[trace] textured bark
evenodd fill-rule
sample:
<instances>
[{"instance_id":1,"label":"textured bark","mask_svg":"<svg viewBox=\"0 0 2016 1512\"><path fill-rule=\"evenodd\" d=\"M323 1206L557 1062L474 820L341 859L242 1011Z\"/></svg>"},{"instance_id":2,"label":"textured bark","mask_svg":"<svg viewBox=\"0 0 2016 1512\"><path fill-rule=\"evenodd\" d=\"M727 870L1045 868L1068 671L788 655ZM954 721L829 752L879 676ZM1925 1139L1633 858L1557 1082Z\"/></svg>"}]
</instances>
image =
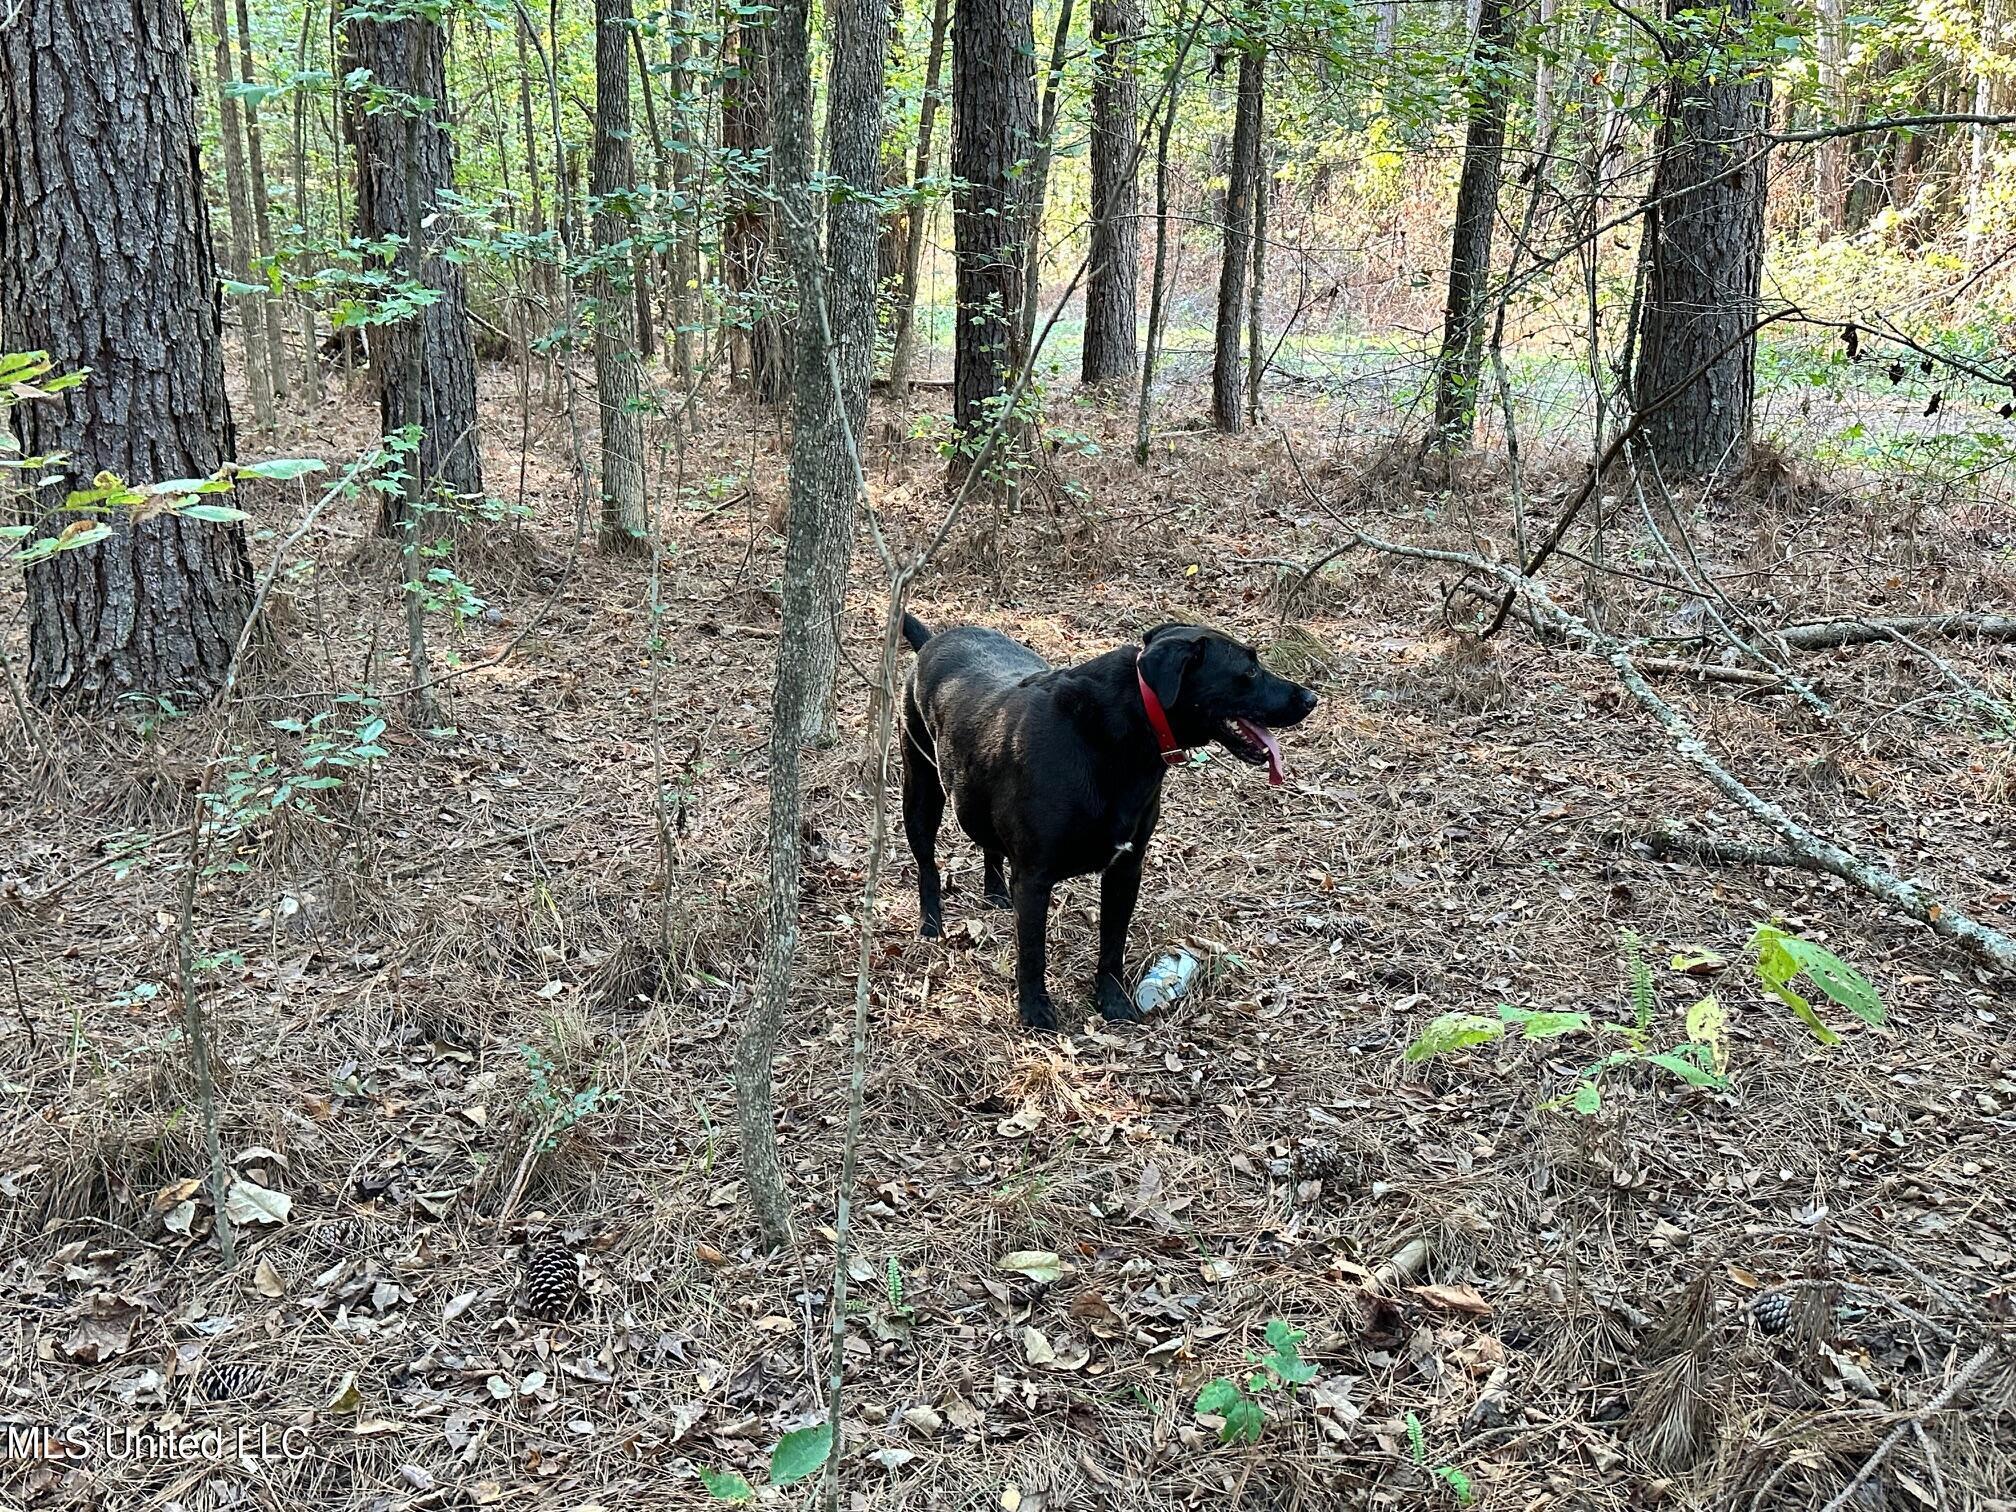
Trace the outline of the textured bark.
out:
<instances>
[{"instance_id":1,"label":"textured bark","mask_svg":"<svg viewBox=\"0 0 2016 1512\"><path fill-rule=\"evenodd\" d=\"M915 345L915 310L919 284L927 212L921 200L914 200L908 208L902 252L901 281L893 318L894 330L889 385L891 398L900 404L906 398ZM913 183L920 183L929 175L950 15L950 0L935 0L924 90L921 104Z\"/></svg>"},{"instance_id":2,"label":"textured bark","mask_svg":"<svg viewBox=\"0 0 2016 1512\"><path fill-rule=\"evenodd\" d=\"M418 278L441 297L416 314L374 330L371 350L380 398L381 424L386 435L412 424L424 431L417 462L423 493L441 486L456 494L481 494L482 483L476 433L476 383L462 267L439 255L451 214L437 197L453 184L452 145L446 127L445 36L440 25L424 20L381 22L354 19L347 24L351 66L363 66L381 88L432 102L416 121L396 102L371 114L354 105L352 127L357 146L358 221L361 233L371 239L409 236L408 179L419 184L419 226L410 228L420 250ZM389 535L405 517L404 500L385 494L379 529ZM399 272L408 277L409 256L400 256Z\"/></svg>"},{"instance_id":3,"label":"textured bark","mask_svg":"<svg viewBox=\"0 0 2016 1512\"><path fill-rule=\"evenodd\" d=\"M1504 72L1510 35L1507 0L1482 0L1474 56L1474 72L1465 149L1459 181L1452 238L1444 337L1435 372L1435 435L1437 444L1448 451L1467 447L1471 439L1481 369L1494 235L1502 173L1508 97Z\"/></svg>"},{"instance_id":4,"label":"textured bark","mask_svg":"<svg viewBox=\"0 0 2016 1512\"><path fill-rule=\"evenodd\" d=\"M0 28L0 323L12 348L47 351L61 370L92 369L87 384L12 411L27 453L68 452L67 473L79 487L103 469L135 482L208 475L234 457L234 435L224 386L218 282L201 185L187 23L180 0L25 0L12 24ZM250 575L243 529L159 516L135 526L118 520L115 535L96 546L60 554L27 572L31 691L40 700L68 699L104 708L130 693L204 700L221 689L250 607Z\"/></svg>"},{"instance_id":5,"label":"textured bark","mask_svg":"<svg viewBox=\"0 0 2016 1512\"><path fill-rule=\"evenodd\" d=\"M731 31L735 60L722 84L722 143L736 159L727 187L730 203L721 232L721 256L726 282L744 308L747 329L737 338L743 354L736 365L749 390L763 403L776 404L784 398L788 373L783 327L772 307L775 292L766 286L771 230L767 197L773 177L770 153L774 139L772 120L771 51L775 19L767 13L743 16Z\"/></svg>"},{"instance_id":6,"label":"textured bark","mask_svg":"<svg viewBox=\"0 0 2016 1512\"><path fill-rule=\"evenodd\" d=\"M1749 443L1754 387L1755 323L1761 279L1766 168L1760 137L1769 107L1769 75L1737 55L1752 9L1751 0L1734 0L1724 25L1695 44L1666 90L1644 246L1646 280L1633 387L1639 410L1660 404L1641 432L1662 470L1676 476L1701 476L1743 465ZM1712 14L1689 15L1689 29L1672 29L1676 47ZM1677 0L1669 0L1669 17L1688 14Z\"/></svg>"},{"instance_id":7,"label":"textured bark","mask_svg":"<svg viewBox=\"0 0 2016 1512\"><path fill-rule=\"evenodd\" d=\"M644 442L637 343L637 313L633 302L632 261L623 247L630 237L629 217L611 199L635 189L629 74L631 0L596 0L596 113L590 192L595 201L594 354L599 413L602 499L600 538L605 549L634 552L647 549L648 530L643 471Z\"/></svg>"},{"instance_id":8,"label":"textured bark","mask_svg":"<svg viewBox=\"0 0 2016 1512\"><path fill-rule=\"evenodd\" d=\"M227 90L235 74L231 62L229 22L225 0L211 0L210 18L214 34L213 71L226 192L227 221L226 262L228 278L245 285L252 281L250 263L255 249L240 103ZM237 299L250 394L253 402L255 425L264 428L274 424L270 359L260 297L245 294Z\"/></svg>"},{"instance_id":9,"label":"textured bark","mask_svg":"<svg viewBox=\"0 0 2016 1512\"><path fill-rule=\"evenodd\" d=\"M956 322L954 389L954 426L965 432L983 431L991 419L992 400L1007 391L1024 360L1017 323L1023 300L1023 268L1028 227L1024 174L1033 149L1035 114L1033 15L1030 0L959 0L953 23L953 115L952 174L961 186L955 196Z\"/></svg>"},{"instance_id":10,"label":"textured bark","mask_svg":"<svg viewBox=\"0 0 2016 1512\"><path fill-rule=\"evenodd\" d=\"M799 315L794 332L793 427L781 621L771 732L768 927L757 993L737 1048L738 1119L744 1170L764 1238L775 1246L789 1238L789 1201L776 1148L771 1064L790 989L800 897L800 749L824 725L833 681L835 644L857 489L847 430L865 421L874 325L876 218L873 198L842 193L829 214L830 286L825 276L811 185L811 78L808 0L783 0L774 15L777 124L775 164L780 220L798 282ZM879 182L883 13L880 0L829 0L833 48L828 124L829 173L858 191Z\"/></svg>"},{"instance_id":11,"label":"textured bark","mask_svg":"<svg viewBox=\"0 0 2016 1512\"><path fill-rule=\"evenodd\" d=\"M1212 413L1214 426L1223 433L1237 433L1243 428L1242 337L1247 299L1248 260L1252 239L1252 213L1260 152L1266 55L1258 43L1240 48L1234 128L1224 206L1224 239L1214 337Z\"/></svg>"},{"instance_id":12,"label":"textured bark","mask_svg":"<svg viewBox=\"0 0 2016 1512\"><path fill-rule=\"evenodd\" d=\"M1086 383L1131 382L1136 373L1139 255L1137 159L1138 113L1137 50L1142 26L1138 0L1093 0L1089 22L1100 53L1092 91L1090 159L1092 222L1080 380Z\"/></svg>"}]
</instances>

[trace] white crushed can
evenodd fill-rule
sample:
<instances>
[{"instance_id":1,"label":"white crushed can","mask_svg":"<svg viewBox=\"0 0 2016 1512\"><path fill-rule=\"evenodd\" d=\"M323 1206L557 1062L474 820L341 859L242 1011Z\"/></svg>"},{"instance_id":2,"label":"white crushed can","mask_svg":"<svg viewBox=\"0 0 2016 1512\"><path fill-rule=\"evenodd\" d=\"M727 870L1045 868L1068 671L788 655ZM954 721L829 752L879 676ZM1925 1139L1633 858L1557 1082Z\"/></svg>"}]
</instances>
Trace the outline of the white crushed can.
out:
<instances>
[{"instance_id":1,"label":"white crushed can","mask_svg":"<svg viewBox=\"0 0 2016 1512\"><path fill-rule=\"evenodd\" d=\"M1177 949L1158 958L1143 975L1134 992L1134 1005L1144 1013L1155 1013L1166 1009L1187 992L1195 980L1199 967L1198 959L1187 950Z\"/></svg>"}]
</instances>

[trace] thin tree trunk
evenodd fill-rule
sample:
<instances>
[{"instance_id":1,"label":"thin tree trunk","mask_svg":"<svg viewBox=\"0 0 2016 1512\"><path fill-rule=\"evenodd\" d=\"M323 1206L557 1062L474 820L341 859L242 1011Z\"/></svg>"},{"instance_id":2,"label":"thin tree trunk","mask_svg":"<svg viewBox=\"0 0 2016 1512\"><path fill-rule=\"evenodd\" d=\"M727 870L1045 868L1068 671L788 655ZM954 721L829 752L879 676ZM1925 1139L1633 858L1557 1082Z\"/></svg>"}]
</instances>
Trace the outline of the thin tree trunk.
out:
<instances>
[{"instance_id":1,"label":"thin tree trunk","mask_svg":"<svg viewBox=\"0 0 2016 1512\"><path fill-rule=\"evenodd\" d=\"M1090 18L1093 35L1101 50L1093 87L1091 133L1092 225L1081 370L1082 383L1132 382L1137 369L1137 300L1139 252L1137 161L1138 112L1137 53L1142 25L1138 0L1094 0Z\"/></svg>"},{"instance_id":2,"label":"thin tree trunk","mask_svg":"<svg viewBox=\"0 0 2016 1512\"><path fill-rule=\"evenodd\" d=\"M721 254L726 281L741 307L737 314L747 329L738 338L744 357L738 365L750 391L764 404L781 403L787 389L787 369L782 326L773 307L775 295L766 286L770 225L768 197L774 178L774 163L767 166L757 159L773 147L770 57L775 18L767 13L741 15L731 32L735 62L723 88L721 136L732 157L730 206L721 233Z\"/></svg>"},{"instance_id":3,"label":"thin tree trunk","mask_svg":"<svg viewBox=\"0 0 2016 1512\"><path fill-rule=\"evenodd\" d=\"M1183 55L1179 56L1170 73L1157 141L1155 188L1156 195L1155 250L1151 280L1150 303L1137 412L1135 456L1136 464L1145 464L1148 458L1155 377L1165 316L1170 223L1169 163L1173 125L1179 101Z\"/></svg>"},{"instance_id":4,"label":"thin tree trunk","mask_svg":"<svg viewBox=\"0 0 2016 1512\"><path fill-rule=\"evenodd\" d=\"M1448 452L1468 447L1472 436L1481 369L1495 226L1497 218L1509 97L1505 74L1510 36L1507 0L1482 0L1473 58L1468 130L1458 189L1452 237L1444 336L1435 371L1435 446Z\"/></svg>"},{"instance_id":5,"label":"thin tree trunk","mask_svg":"<svg viewBox=\"0 0 2016 1512\"><path fill-rule=\"evenodd\" d=\"M228 208L226 277L246 287L254 282L250 265L256 244L252 228L243 128L238 103L229 90L235 75L231 60L230 23L225 0L211 0L210 16L214 32L213 70ZM262 298L253 293L236 297L255 424L263 429L274 425L273 389Z\"/></svg>"},{"instance_id":6,"label":"thin tree trunk","mask_svg":"<svg viewBox=\"0 0 2016 1512\"><path fill-rule=\"evenodd\" d=\"M1212 377L1212 416L1215 427L1223 433L1239 433L1243 427L1241 340L1248 288L1248 258L1252 240L1252 213L1263 125L1266 54L1262 44L1252 40L1239 48L1237 97L1231 157L1224 206L1224 243L1218 294Z\"/></svg>"},{"instance_id":7,"label":"thin tree trunk","mask_svg":"<svg viewBox=\"0 0 2016 1512\"><path fill-rule=\"evenodd\" d=\"M0 326L12 348L47 351L60 371L93 369L85 384L14 408L16 431L26 454L68 453L64 469L79 488L103 470L134 483L210 475L233 459L235 441L224 381L219 287L200 175L187 17L179 0L100 0L89 7L58 0L26 0L0 32ZM129 694L204 701L222 689L251 605L250 571L243 528L160 514L140 522L114 511L114 535L94 546L60 553L26 571L30 694L110 709Z\"/></svg>"},{"instance_id":8,"label":"thin tree trunk","mask_svg":"<svg viewBox=\"0 0 2016 1512\"><path fill-rule=\"evenodd\" d=\"M1817 61L1822 106L1834 120L1847 120L1846 59L1846 0L1816 0L1813 7ZM1818 223L1824 233L1839 233L1847 225L1849 178L1854 144L1851 138L1822 140L1814 145L1815 195Z\"/></svg>"},{"instance_id":9,"label":"thin tree trunk","mask_svg":"<svg viewBox=\"0 0 2016 1512\"><path fill-rule=\"evenodd\" d=\"M642 30L630 27L630 40L638 70L639 90L645 113L647 130L653 149L653 183L656 193L652 208L653 221L661 219L670 203L670 176L669 153L660 128L652 80L652 71ZM632 263L637 315L639 359L648 362L656 351L655 327L657 303L655 293L658 271L642 244L633 246Z\"/></svg>"},{"instance_id":10,"label":"thin tree trunk","mask_svg":"<svg viewBox=\"0 0 2016 1512\"><path fill-rule=\"evenodd\" d=\"M311 231L307 148L309 90L295 90L290 170L294 188L296 221L305 234ZM317 409L322 404L321 361L313 299L305 292L297 292L296 306L301 340L302 388L308 408ZM305 76L309 67L310 38L315 11L312 6L304 6L296 60L297 73Z\"/></svg>"},{"instance_id":11,"label":"thin tree trunk","mask_svg":"<svg viewBox=\"0 0 2016 1512\"><path fill-rule=\"evenodd\" d=\"M954 378L954 425L963 437L976 437L991 427L997 402L1009 391L1026 358L1018 338L1027 225L1025 182L1035 131L1034 46L1031 0L960 0L953 21L953 144L956 319Z\"/></svg>"},{"instance_id":12,"label":"thin tree trunk","mask_svg":"<svg viewBox=\"0 0 2016 1512\"><path fill-rule=\"evenodd\" d=\"M386 88L433 103L409 128L406 109L354 110L353 134L357 144L358 217L362 234L377 240L395 236L419 249L419 255L399 259L401 272L436 292L437 299L413 315L374 330L373 365L379 385L381 424L387 436L413 424L424 432L415 464L423 500L438 486L458 495L481 494L482 480L476 433L476 381L463 270L437 250L446 241L448 208L435 197L453 185L452 146L445 124L445 38L441 26L430 20L372 21L354 15L349 21L349 46L355 61ZM397 533L406 505L401 496L385 495L379 527L383 534ZM409 217L407 188L412 181L423 186L417 223Z\"/></svg>"},{"instance_id":13,"label":"thin tree trunk","mask_svg":"<svg viewBox=\"0 0 2016 1512\"><path fill-rule=\"evenodd\" d=\"M888 16L883 0L826 0L829 94L825 127L827 176L838 188L828 204L825 290L827 321L801 313L796 382L831 390L828 345L844 398L844 433L829 444L844 480L828 483L819 503L813 555L813 619L808 628L808 656L815 697L800 735L808 743L828 744L835 738L839 627L853 551L855 524L853 473L844 438L864 435L875 350L882 148ZM801 310L811 297L802 266L799 271ZM807 359L817 359L818 372L808 371Z\"/></svg>"},{"instance_id":14,"label":"thin tree trunk","mask_svg":"<svg viewBox=\"0 0 2016 1512\"><path fill-rule=\"evenodd\" d=\"M800 895L800 751L804 732L817 727L832 678L820 643L832 630L840 607L837 582L826 571L833 540L851 535L857 478L848 434L856 416L865 416L874 313L876 219L873 199L844 194L831 215L833 279L830 318L811 184L811 85L808 0L783 0L775 15L777 130L775 172L781 224L798 281L799 315L794 328L793 431L781 625L770 740L771 782L768 925L757 994L737 1048L736 1085L743 1168L766 1243L781 1246L790 1236L790 1203L775 1142L772 1060L790 990ZM879 179L883 0L834 0L828 166L849 185L874 185Z\"/></svg>"},{"instance_id":15,"label":"thin tree trunk","mask_svg":"<svg viewBox=\"0 0 2016 1512\"><path fill-rule=\"evenodd\" d=\"M1025 354L1032 349L1042 281L1042 224L1046 207L1049 172L1053 157L1071 23L1074 12L1074 0L1062 0L1055 29L1049 69L1045 76L1038 109L1039 124L1032 165L1027 175L1023 281L1019 339L1020 348Z\"/></svg>"},{"instance_id":16,"label":"thin tree trunk","mask_svg":"<svg viewBox=\"0 0 2016 1512\"><path fill-rule=\"evenodd\" d=\"M1660 468L1669 476L1702 476L1743 465L1748 450L1754 393L1755 325L1763 262L1766 167L1759 137L1769 109L1770 74L1744 53L1753 0L1734 0L1718 33L1685 43L1684 64L1668 87L1656 141L1657 159L1645 223L1645 293L1634 379L1635 400L1641 407L1685 384L1681 392L1648 420L1641 433ZM1681 14L1685 0L1668 0L1670 18Z\"/></svg>"},{"instance_id":17,"label":"thin tree trunk","mask_svg":"<svg viewBox=\"0 0 2016 1512\"><path fill-rule=\"evenodd\" d=\"M695 42L690 28L681 22L675 46L673 88L679 116L672 122L677 136L672 159L672 182L679 220L671 264L673 333L671 345L674 376L677 387L684 392L694 380L696 362L691 332L696 320L700 265L699 246L702 223L695 197L696 179L694 141L699 115L687 106L694 89Z\"/></svg>"},{"instance_id":18,"label":"thin tree trunk","mask_svg":"<svg viewBox=\"0 0 2016 1512\"><path fill-rule=\"evenodd\" d=\"M636 312L628 276L634 267L628 251L629 219L618 200L635 188L629 73L631 0L596 0L596 110L590 193L595 202L594 351L601 444L601 543L606 550L635 554L648 549L649 529L643 479L644 434L640 404Z\"/></svg>"},{"instance_id":19,"label":"thin tree trunk","mask_svg":"<svg viewBox=\"0 0 2016 1512\"><path fill-rule=\"evenodd\" d=\"M908 207L900 290L894 315L893 346L889 382L890 397L899 407L907 398L915 345L915 317L925 233L928 219L921 186L930 173L934 129L939 103L951 0L935 0L923 98L921 102L911 202Z\"/></svg>"},{"instance_id":20,"label":"thin tree trunk","mask_svg":"<svg viewBox=\"0 0 2016 1512\"><path fill-rule=\"evenodd\" d=\"M274 255L270 190L264 166L263 138L257 105L247 101L244 116L254 245L261 260L270 269ZM271 291L271 281L263 272L254 280L266 286L267 292L260 297L268 355L268 375L276 401L287 398L284 324L280 298ZM257 82L247 0L235 0L239 78L248 89Z\"/></svg>"},{"instance_id":21,"label":"thin tree trunk","mask_svg":"<svg viewBox=\"0 0 2016 1512\"><path fill-rule=\"evenodd\" d=\"M1267 362L1264 335L1264 298L1271 182L1270 154L1263 141L1254 183L1253 236L1251 258L1250 296L1247 321L1248 353L1246 372L1246 410L1249 423L1257 425L1261 417L1261 391Z\"/></svg>"}]
</instances>

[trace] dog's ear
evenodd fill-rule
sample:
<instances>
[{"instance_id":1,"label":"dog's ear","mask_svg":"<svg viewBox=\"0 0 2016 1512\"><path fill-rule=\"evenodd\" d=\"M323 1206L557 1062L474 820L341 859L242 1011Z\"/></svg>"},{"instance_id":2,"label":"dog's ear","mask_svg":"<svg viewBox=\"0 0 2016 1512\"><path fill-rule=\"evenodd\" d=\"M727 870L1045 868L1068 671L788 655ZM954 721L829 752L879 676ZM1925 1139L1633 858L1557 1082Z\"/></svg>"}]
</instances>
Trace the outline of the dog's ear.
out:
<instances>
[{"instance_id":1,"label":"dog's ear","mask_svg":"<svg viewBox=\"0 0 2016 1512\"><path fill-rule=\"evenodd\" d=\"M1174 709L1180 698L1185 678L1201 659L1205 648L1205 631L1194 625L1169 624L1157 627L1144 635L1144 648L1139 664L1141 674L1166 709Z\"/></svg>"}]
</instances>

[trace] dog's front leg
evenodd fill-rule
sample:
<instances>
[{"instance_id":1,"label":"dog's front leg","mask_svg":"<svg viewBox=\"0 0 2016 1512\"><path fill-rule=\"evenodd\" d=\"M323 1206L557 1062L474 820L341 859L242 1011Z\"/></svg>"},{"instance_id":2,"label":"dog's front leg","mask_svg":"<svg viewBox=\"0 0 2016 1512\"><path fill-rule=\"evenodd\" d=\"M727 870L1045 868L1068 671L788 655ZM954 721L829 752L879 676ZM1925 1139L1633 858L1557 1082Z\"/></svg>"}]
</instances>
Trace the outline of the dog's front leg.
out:
<instances>
[{"instance_id":1,"label":"dog's front leg","mask_svg":"<svg viewBox=\"0 0 2016 1512\"><path fill-rule=\"evenodd\" d=\"M1059 1027L1054 1006L1045 984L1047 922L1053 887L1052 883L1026 878L1018 871L1013 880L1013 897L1017 927L1016 981L1018 1014L1022 1023L1033 1029L1054 1032Z\"/></svg>"},{"instance_id":2,"label":"dog's front leg","mask_svg":"<svg viewBox=\"0 0 2016 1512\"><path fill-rule=\"evenodd\" d=\"M1108 1021L1139 1021L1145 1017L1131 998L1124 981L1124 962L1127 936L1138 897L1142 867L1140 852L1131 850L1117 859L1101 876L1100 944L1094 998L1100 1015Z\"/></svg>"}]
</instances>

